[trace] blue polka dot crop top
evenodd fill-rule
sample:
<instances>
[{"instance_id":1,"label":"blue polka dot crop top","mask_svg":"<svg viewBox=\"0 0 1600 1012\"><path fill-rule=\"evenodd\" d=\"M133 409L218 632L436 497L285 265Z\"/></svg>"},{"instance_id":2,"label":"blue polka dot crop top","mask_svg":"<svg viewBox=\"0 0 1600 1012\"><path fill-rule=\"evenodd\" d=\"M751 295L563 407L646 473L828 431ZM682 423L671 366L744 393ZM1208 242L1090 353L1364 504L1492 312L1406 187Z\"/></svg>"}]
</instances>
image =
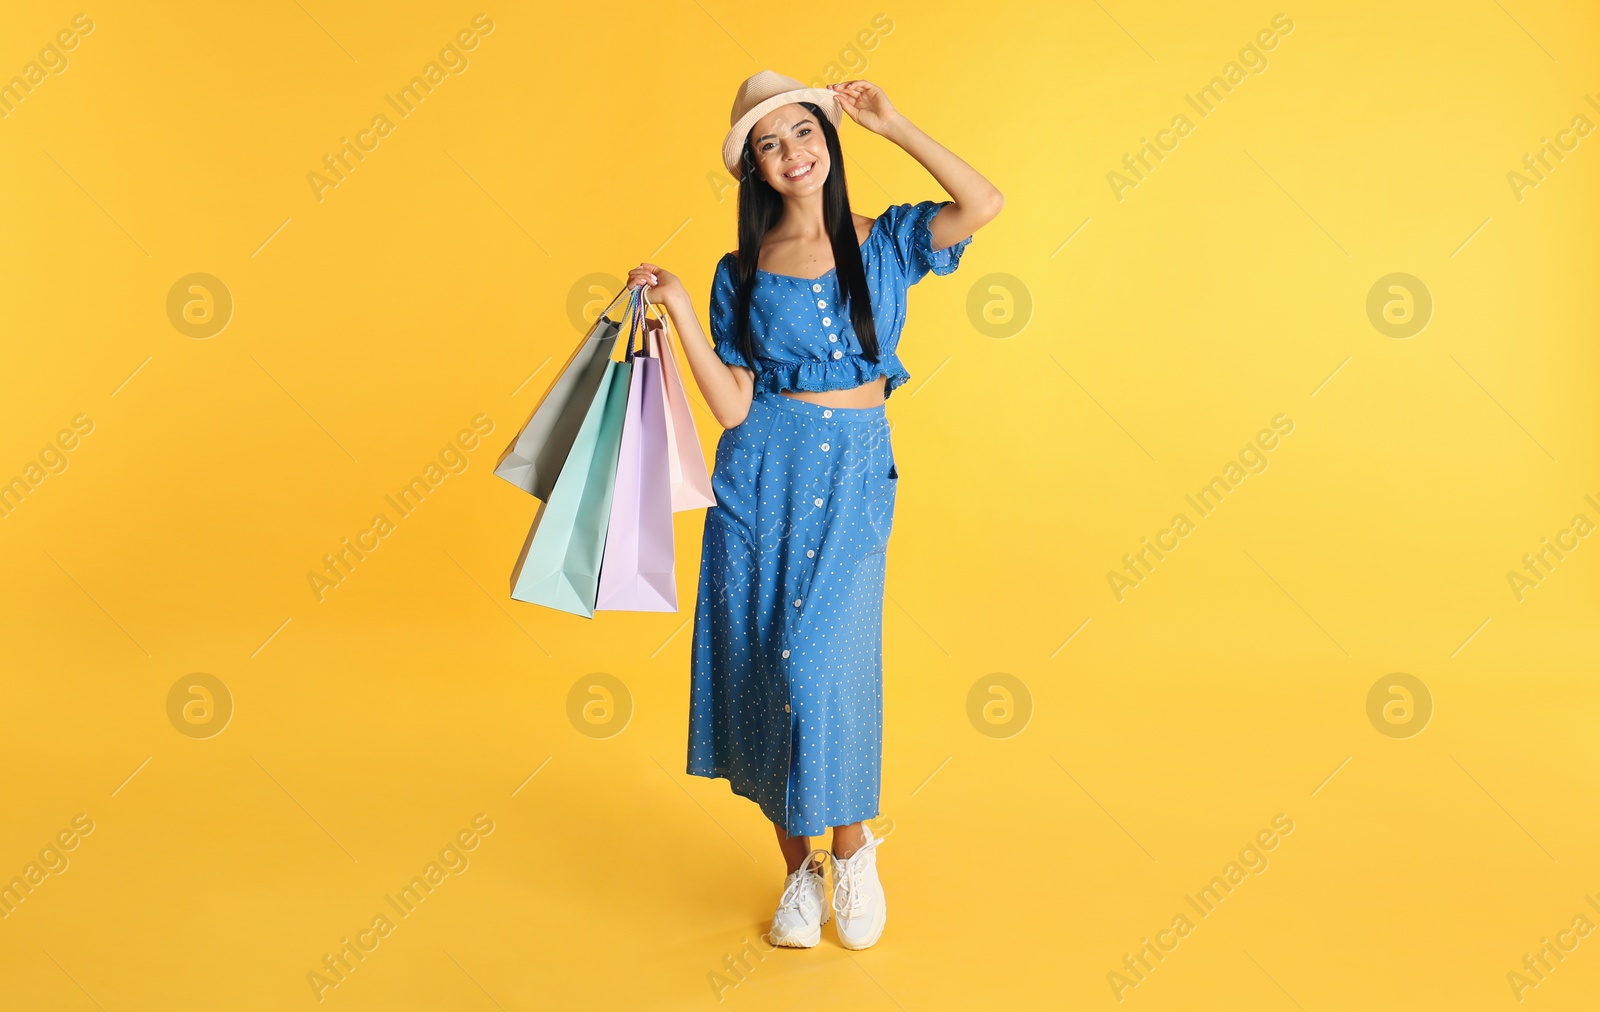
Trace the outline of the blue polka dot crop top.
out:
<instances>
[{"instance_id":1,"label":"blue polka dot crop top","mask_svg":"<svg viewBox=\"0 0 1600 1012\"><path fill-rule=\"evenodd\" d=\"M907 289L929 273L945 275L955 271L972 235L947 248L933 250L929 223L938 210L954 201L926 201L889 206L876 220L861 251L879 348L879 362L866 359L848 312L841 312L836 267L816 278L803 278L758 270L751 300L751 332L759 361L755 382L757 389L819 391L854 388L880 375L888 376L885 397L910 378L896 351L907 313ZM710 297L710 325L719 358L725 363L752 368L734 344L737 256L732 252L725 254L716 266Z\"/></svg>"}]
</instances>

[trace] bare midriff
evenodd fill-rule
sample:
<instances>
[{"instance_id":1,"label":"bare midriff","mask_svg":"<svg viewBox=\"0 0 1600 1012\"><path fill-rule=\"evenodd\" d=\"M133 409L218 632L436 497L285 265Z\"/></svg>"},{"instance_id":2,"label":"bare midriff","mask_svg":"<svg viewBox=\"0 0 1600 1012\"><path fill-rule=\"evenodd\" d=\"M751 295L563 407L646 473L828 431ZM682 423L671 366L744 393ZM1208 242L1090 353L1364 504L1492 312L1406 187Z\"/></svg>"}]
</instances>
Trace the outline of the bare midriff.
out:
<instances>
[{"instance_id":1,"label":"bare midriff","mask_svg":"<svg viewBox=\"0 0 1600 1012\"><path fill-rule=\"evenodd\" d=\"M784 396L812 402L829 407L844 408L864 408L873 407L885 403L886 376L879 376L855 388L825 391L780 391Z\"/></svg>"}]
</instances>

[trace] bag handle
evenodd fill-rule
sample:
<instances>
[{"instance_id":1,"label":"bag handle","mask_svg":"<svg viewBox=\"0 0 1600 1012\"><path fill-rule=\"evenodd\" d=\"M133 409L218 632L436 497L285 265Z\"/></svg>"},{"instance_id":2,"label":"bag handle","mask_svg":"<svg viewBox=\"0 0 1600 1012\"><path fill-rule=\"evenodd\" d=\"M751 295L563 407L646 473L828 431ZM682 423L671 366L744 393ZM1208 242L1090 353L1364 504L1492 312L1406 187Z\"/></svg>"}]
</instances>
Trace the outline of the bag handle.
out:
<instances>
[{"instance_id":1,"label":"bag handle","mask_svg":"<svg viewBox=\"0 0 1600 1012\"><path fill-rule=\"evenodd\" d=\"M644 306L656 308L657 316L661 325L662 340L670 339L671 331L671 322L670 317L663 304L649 300L648 289L641 287L641 293ZM658 351L655 357L660 357L662 353Z\"/></svg>"},{"instance_id":2,"label":"bag handle","mask_svg":"<svg viewBox=\"0 0 1600 1012\"><path fill-rule=\"evenodd\" d=\"M635 356L635 342L636 336L642 333L643 294L644 286L640 285L629 289L629 298L626 311L628 315L628 338L624 362L632 361Z\"/></svg>"},{"instance_id":3,"label":"bag handle","mask_svg":"<svg viewBox=\"0 0 1600 1012\"><path fill-rule=\"evenodd\" d=\"M624 295L629 295L632 291L625 287L616 294L607 304L596 318L596 324L600 319L608 317L611 310ZM626 305L624 311L626 314Z\"/></svg>"},{"instance_id":4,"label":"bag handle","mask_svg":"<svg viewBox=\"0 0 1600 1012\"><path fill-rule=\"evenodd\" d=\"M651 357L646 342L642 339L644 335L643 321L648 307L655 307L665 332L670 325L668 315L660 303L652 302L649 298L646 286L640 285L629 290L629 298L626 312L630 314L625 361L631 361L635 356L635 340L639 337L639 351L646 357Z\"/></svg>"}]
</instances>

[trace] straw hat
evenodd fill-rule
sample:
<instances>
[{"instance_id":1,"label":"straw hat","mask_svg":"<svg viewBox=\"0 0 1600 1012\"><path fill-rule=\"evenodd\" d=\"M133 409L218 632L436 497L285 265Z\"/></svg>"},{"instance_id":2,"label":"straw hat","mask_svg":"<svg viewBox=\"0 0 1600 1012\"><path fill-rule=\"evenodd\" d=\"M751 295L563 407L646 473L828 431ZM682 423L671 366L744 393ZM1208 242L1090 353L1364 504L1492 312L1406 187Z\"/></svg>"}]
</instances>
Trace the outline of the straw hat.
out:
<instances>
[{"instance_id":1,"label":"straw hat","mask_svg":"<svg viewBox=\"0 0 1600 1012\"><path fill-rule=\"evenodd\" d=\"M769 70L765 70L745 80L740 86L733 103L730 119L731 127L724 141L723 156L726 167L736 180L742 179L741 154L746 138L756 122L774 110L790 103L809 102L816 104L836 128L840 124L842 111L834 92L825 88L811 88L794 79Z\"/></svg>"}]
</instances>

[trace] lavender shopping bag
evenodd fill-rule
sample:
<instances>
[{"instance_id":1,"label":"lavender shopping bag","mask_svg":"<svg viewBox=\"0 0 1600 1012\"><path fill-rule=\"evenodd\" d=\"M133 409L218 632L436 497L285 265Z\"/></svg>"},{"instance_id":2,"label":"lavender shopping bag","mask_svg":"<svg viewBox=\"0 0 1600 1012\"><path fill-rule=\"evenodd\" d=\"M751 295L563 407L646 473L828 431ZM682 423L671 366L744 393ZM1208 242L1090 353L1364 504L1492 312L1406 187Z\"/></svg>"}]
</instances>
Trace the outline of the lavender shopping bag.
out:
<instances>
[{"instance_id":1,"label":"lavender shopping bag","mask_svg":"<svg viewBox=\"0 0 1600 1012\"><path fill-rule=\"evenodd\" d=\"M616 470L615 484L602 562L596 610L678 611L673 538L672 501L668 464L668 427L662 362L641 345L636 355L634 342L648 301L641 287L629 302L632 311L626 360L632 363L629 393Z\"/></svg>"},{"instance_id":2,"label":"lavender shopping bag","mask_svg":"<svg viewBox=\"0 0 1600 1012\"><path fill-rule=\"evenodd\" d=\"M513 441L502 454L494 473L541 500L547 500L596 395L620 331L620 324L607 315L616 301L615 297L597 319Z\"/></svg>"},{"instance_id":3,"label":"lavender shopping bag","mask_svg":"<svg viewBox=\"0 0 1600 1012\"><path fill-rule=\"evenodd\" d=\"M511 598L592 618L597 597L601 564L615 484L617 462L629 390L631 363L615 361L606 356L596 394L584 416L547 499L542 502L512 574Z\"/></svg>"}]
</instances>

